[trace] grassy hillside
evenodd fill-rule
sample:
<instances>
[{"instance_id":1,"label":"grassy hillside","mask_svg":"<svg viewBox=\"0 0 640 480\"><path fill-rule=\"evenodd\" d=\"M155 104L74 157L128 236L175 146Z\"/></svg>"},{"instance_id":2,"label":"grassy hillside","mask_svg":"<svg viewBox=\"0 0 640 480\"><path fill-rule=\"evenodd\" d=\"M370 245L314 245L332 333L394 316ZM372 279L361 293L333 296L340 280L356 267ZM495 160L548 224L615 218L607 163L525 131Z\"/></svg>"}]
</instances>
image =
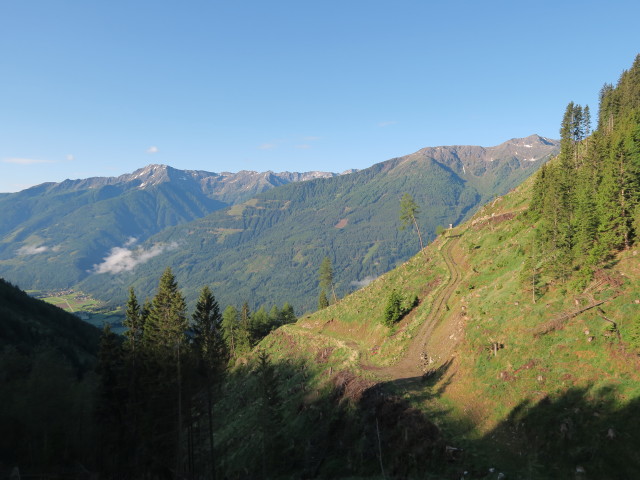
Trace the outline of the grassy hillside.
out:
<instances>
[{"instance_id":1,"label":"grassy hillside","mask_svg":"<svg viewBox=\"0 0 640 480\"><path fill-rule=\"evenodd\" d=\"M297 361L306 363L302 390L289 388L287 397L292 405L311 405L335 402L360 422L367 418L391 423L372 437L374 451L353 470L380 474L380 454L374 450L377 435L387 473L428 467L434 472L470 472L470 478L496 478L501 471L509 478L571 478L581 469L589 474L585 478L635 478L640 472L637 432L640 409L640 363L631 343L640 314L640 271L637 247L620 253L607 267L597 271L593 280L584 291L576 292L559 282L540 285L533 302L530 271L523 271L536 228L526 212L532 181L488 204L467 222L440 237L421 254L333 306L277 330L261 343L281 369ZM432 423L435 428L428 440L433 448L421 461L409 462L414 430L406 425L405 443L394 438L398 431L394 423L410 413L420 419L415 428ZM386 300L394 288L407 298L417 294L420 303L392 329L381 326ZM370 407L370 392L382 392L387 401ZM348 435L354 423L337 434ZM363 454L352 446L354 456Z\"/></svg>"}]
</instances>

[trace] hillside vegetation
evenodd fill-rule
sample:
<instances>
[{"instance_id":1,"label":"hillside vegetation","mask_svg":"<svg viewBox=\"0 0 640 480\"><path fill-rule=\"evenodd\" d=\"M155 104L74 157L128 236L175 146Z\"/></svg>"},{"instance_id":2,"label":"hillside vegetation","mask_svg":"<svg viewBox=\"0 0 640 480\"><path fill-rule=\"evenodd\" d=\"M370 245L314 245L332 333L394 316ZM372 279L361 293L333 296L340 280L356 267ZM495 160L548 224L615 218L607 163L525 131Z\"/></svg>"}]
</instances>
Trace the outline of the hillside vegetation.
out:
<instances>
[{"instance_id":1,"label":"hillside vegetation","mask_svg":"<svg viewBox=\"0 0 640 480\"><path fill-rule=\"evenodd\" d=\"M521 274L535 231L526 213L530 184L483 209L472 221L447 233L427 248L429 262L418 256L335 305L274 332L261 343L282 375L281 396L286 399L283 428L287 435L306 437L308 427L295 411L314 412L336 408L356 423L336 428L342 436L357 436L358 427L370 433L361 441L371 443L365 453L362 444L349 444L347 439L327 455L355 457L352 473L379 474L375 418L381 422L382 452L387 471L399 475L408 468L413 478L423 467L432 471L473 470L476 478L488 478L489 468L496 468L516 478L566 478L580 465L596 478L633 478L640 470L635 438L640 404L640 363L632 342L640 315L640 272L635 248L619 254L613 267L598 272L585 291L569 292L565 285L549 285L536 303ZM393 290L418 297L421 302L392 329L382 326L386 301ZM230 409L220 443L232 440L223 433L251 427L240 413L250 403L224 404L224 412ZM226 394L237 399L248 386L245 380L229 383ZM327 426L326 437L315 440L326 446L336 431ZM447 458L446 445L462 449L453 459ZM400 433L397 426L416 416L421 419L415 426L411 420ZM350 470L338 468L325 474L346 476ZM423 425L429 425L430 437L419 437ZM413 457L417 448L423 457Z\"/></svg>"},{"instance_id":2,"label":"hillside vegetation","mask_svg":"<svg viewBox=\"0 0 640 480\"><path fill-rule=\"evenodd\" d=\"M599 216L591 241L599 255L572 247L571 261L561 260L562 242L553 250L548 242L551 217L535 203L552 204L556 192L542 184L549 171L565 169L566 157L561 154L546 170L505 196L495 199L464 224L444 233L421 254L336 304L273 332L260 343L273 362L281 402L278 434L289 461L312 476L331 477L365 476L431 478L480 478L603 478L630 479L640 476L640 453L637 435L640 410L640 370L638 334L640 327L640 268L637 232L638 173L622 177L612 198L626 209L610 217L625 220L615 236ZM602 198L610 161L617 158L618 172L630 172L639 161L637 127L629 122L640 106L632 103L639 88L640 59L614 88L608 88L602 100L620 99L607 131L602 130L602 117L612 111L601 107L600 127L594 135L572 139L571 146L585 153L571 152L573 188L579 189L585 155L594 155L601 173L595 187ZM262 468L251 457L262 437L248 435L259 419L250 415L252 383L247 373L254 368L251 359L246 366L238 366L231 375L218 406L228 414L220 422L218 441L226 471L242 477L241 469ZM391 328L384 326L385 311L394 290L407 300L404 317ZM280 464L271 466L276 472L292 471ZM618 152L615 145L623 145L623 162Z\"/></svg>"},{"instance_id":3,"label":"hillside vegetation","mask_svg":"<svg viewBox=\"0 0 640 480\"><path fill-rule=\"evenodd\" d=\"M505 193L539 168L557 149L557 142L533 135L488 148L464 146L426 148L410 155L382 162L364 170L341 176L291 184L273 189L232 208L218 211L204 218L166 230L152 237L142 248L149 249L154 245L176 245L129 272L113 272L90 275L77 288L105 299L123 299L122 285L132 284L146 296L152 291L155 280L167 265L171 266L190 300L194 302L199 286L210 283L223 303L239 305L246 301L253 307L291 302L298 311L313 311L317 305L318 287L317 273L324 257L329 257L334 267L337 295L344 296L411 257L420 248L416 236L410 229L398 231L400 200L404 193L412 195L420 209L419 224L427 239L431 240L438 225L457 224L494 196Z\"/></svg>"},{"instance_id":4,"label":"hillside vegetation","mask_svg":"<svg viewBox=\"0 0 640 480\"><path fill-rule=\"evenodd\" d=\"M75 316L43 301L34 299L0 278L0 431L0 474L4 476L3 466L28 465L33 467L71 465L79 461L84 462L93 457L91 443L94 439L93 409L96 378L94 374L100 331Z\"/></svg>"}]
</instances>

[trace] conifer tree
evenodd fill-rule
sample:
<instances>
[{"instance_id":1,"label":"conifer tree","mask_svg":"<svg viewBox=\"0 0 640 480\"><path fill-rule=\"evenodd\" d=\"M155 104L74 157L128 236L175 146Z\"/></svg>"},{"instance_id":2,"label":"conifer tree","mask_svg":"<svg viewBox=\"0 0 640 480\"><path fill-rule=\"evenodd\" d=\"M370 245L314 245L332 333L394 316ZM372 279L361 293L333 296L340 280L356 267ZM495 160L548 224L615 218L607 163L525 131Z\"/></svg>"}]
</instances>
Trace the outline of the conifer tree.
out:
<instances>
[{"instance_id":1,"label":"conifer tree","mask_svg":"<svg viewBox=\"0 0 640 480\"><path fill-rule=\"evenodd\" d=\"M334 280L333 269L331 261L329 257L325 256L321 264L319 272L319 283L321 290L328 291L332 291L334 303L337 302L337 299L334 286Z\"/></svg>"},{"instance_id":2,"label":"conifer tree","mask_svg":"<svg viewBox=\"0 0 640 480\"><path fill-rule=\"evenodd\" d=\"M143 326L143 340L144 338L144 325L150 314L152 306L151 300L149 298L145 298L145 300L140 310L140 312L141 322Z\"/></svg>"},{"instance_id":3,"label":"conifer tree","mask_svg":"<svg viewBox=\"0 0 640 480\"><path fill-rule=\"evenodd\" d=\"M599 186L597 201L599 224L599 240L596 249L596 257L604 261L613 251L630 245L630 239L632 224L632 211L634 206L632 198L635 180L628 170L629 165L622 139L617 139L611 144L610 153L603 164L602 179Z\"/></svg>"},{"instance_id":4,"label":"conifer tree","mask_svg":"<svg viewBox=\"0 0 640 480\"><path fill-rule=\"evenodd\" d=\"M272 328L276 328L282 325L282 321L281 312L279 308L275 305L273 305L269 313L269 321L272 327Z\"/></svg>"},{"instance_id":5,"label":"conifer tree","mask_svg":"<svg viewBox=\"0 0 640 480\"><path fill-rule=\"evenodd\" d=\"M568 164L573 159L574 145L575 145L574 138L574 122L575 104L571 101L567 106L562 121L560 131L561 140L560 141L560 164Z\"/></svg>"},{"instance_id":6,"label":"conifer tree","mask_svg":"<svg viewBox=\"0 0 640 480\"><path fill-rule=\"evenodd\" d=\"M229 304L223 312L221 325L223 338L225 342L227 350L232 358L236 358L236 351L238 344L238 339L240 326L238 320L239 314L236 308Z\"/></svg>"},{"instance_id":7,"label":"conifer tree","mask_svg":"<svg viewBox=\"0 0 640 480\"><path fill-rule=\"evenodd\" d=\"M424 246L420 230L417 221L417 217L420 212L418 206L411 195L406 193L401 197L400 208L400 215L401 225L400 229L403 230L412 224L416 230L419 239L420 249L426 257L426 252L424 252Z\"/></svg>"},{"instance_id":8,"label":"conifer tree","mask_svg":"<svg viewBox=\"0 0 640 480\"><path fill-rule=\"evenodd\" d=\"M208 286L202 287L202 289L193 314L192 316L193 320L194 342L197 352L201 360L206 364L208 368L213 368L215 364L223 358L223 341L221 328L222 318L220 312L219 305Z\"/></svg>"},{"instance_id":9,"label":"conifer tree","mask_svg":"<svg viewBox=\"0 0 640 480\"><path fill-rule=\"evenodd\" d=\"M580 141L584 138L584 122L583 109L581 105L575 104L573 108L571 124L572 132L572 138L574 145Z\"/></svg>"},{"instance_id":10,"label":"conifer tree","mask_svg":"<svg viewBox=\"0 0 640 480\"><path fill-rule=\"evenodd\" d=\"M138 303L133 286L130 287L128 300L126 306L124 325L127 329L124 333L125 339L123 346L124 350L125 374L128 391L126 402L126 413L128 426L128 441L133 445L139 442L139 434L142 427L141 422L144 396L143 385L145 378L145 363L143 347L143 338L145 313ZM138 472L137 457L132 450L133 464L129 467Z\"/></svg>"},{"instance_id":11,"label":"conifer tree","mask_svg":"<svg viewBox=\"0 0 640 480\"><path fill-rule=\"evenodd\" d=\"M545 163L539 170L535 176L534 182L532 190L532 195L529 207L529 211L536 220L542 213L544 205L544 200L548 184L547 179L549 166Z\"/></svg>"},{"instance_id":12,"label":"conifer tree","mask_svg":"<svg viewBox=\"0 0 640 480\"><path fill-rule=\"evenodd\" d=\"M193 320L194 342L201 369L204 370L208 426L209 470L211 478L215 479L215 456L213 434L213 386L215 371L223 359L223 344L221 329L222 318L220 314L218 302L217 302L207 285L201 291L195 310L192 316Z\"/></svg>"},{"instance_id":13,"label":"conifer tree","mask_svg":"<svg viewBox=\"0 0 640 480\"><path fill-rule=\"evenodd\" d=\"M245 301L242 306L240 313L240 321L241 327L249 331L250 329L251 312L249 308L248 302Z\"/></svg>"},{"instance_id":14,"label":"conifer tree","mask_svg":"<svg viewBox=\"0 0 640 480\"><path fill-rule=\"evenodd\" d=\"M321 310L328 307L329 306L329 302L326 293L324 289L322 289L319 296L318 301L318 309Z\"/></svg>"},{"instance_id":15,"label":"conifer tree","mask_svg":"<svg viewBox=\"0 0 640 480\"><path fill-rule=\"evenodd\" d=\"M135 358L136 352L140 345L144 328L143 320L144 320L143 314L137 300L135 293L134 288L130 286L129 293L129 297L126 306L125 319L122 324L127 328L124 334L126 339L124 345L127 350L131 352L133 357Z\"/></svg>"},{"instance_id":16,"label":"conifer tree","mask_svg":"<svg viewBox=\"0 0 640 480\"><path fill-rule=\"evenodd\" d=\"M403 296L394 289L389 296L387 302L387 304L385 308L383 324L388 327L392 326L401 319L405 312L402 305L403 301Z\"/></svg>"},{"instance_id":17,"label":"conifer tree","mask_svg":"<svg viewBox=\"0 0 640 480\"><path fill-rule=\"evenodd\" d=\"M244 354L250 351L252 347L251 314L248 304L248 302L244 302L240 311L239 320L239 325L236 350L239 355Z\"/></svg>"},{"instance_id":18,"label":"conifer tree","mask_svg":"<svg viewBox=\"0 0 640 480\"><path fill-rule=\"evenodd\" d=\"M286 324L295 323L297 320L294 310L293 306L287 302L285 302L280 313L282 318L281 323Z\"/></svg>"},{"instance_id":19,"label":"conifer tree","mask_svg":"<svg viewBox=\"0 0 640 480\"><path fill-rule=\"evenodd\" d=\"M174 355L178 348L184 344L186 337L186 332L188 324L186 314L186 303L179 289L175 278L170 267L167 267L161 277L159 283L158 290L151 303L151 307L145 325L144 335L145 339L152 349Z\"/></svg>"},{"instance_id":20,"label":"conifer tree","mask_svg":"<svg viewBox=\"0 0 640 480\"><path fill-rule=\"evenodd\" d=\"M252 344L255 345L271 331L270 317L262 305L258 310L253 313L250 318L250 329L252 341Z\"/></svg>"},{"instance_id":21,"label":"conifer tree","mask_svg":"<svg viewBox=\"0 0 640 480\"><path fill-rule=\"evenodd\" d=\"M590 172L584 168L577 174L574 215L574 257L581 257L586 252L590 252L593 247L597 230L597 220L595 208L593 185L590 176Z\"/></svg>"},{"instance_id":22,"label":"conifer tree","mask_svg":"<svg viewBox=\"0 0 640 480\"><path fill-rule=\"evenodd\" d=\"M588 105L586 105L583 110L582 125L582 129L584 136L585 139L588 138L591 133L591 119L590 110Z\"/></svg>"},{"instance_id":23,"label":"conifer tree","mask_svg":"<svg viewBox=\"0 0 640 480\"><path fill-rule=\"evenodd\" d=\"M148 379L150 394L147 403L146 420L149 426L146 433L148 442L153 456L154 469L171 469L180 476L183 468L182 442L183 418L183 373L182 366L186 352L186 334L188 323L186 315L186 304L171 270L168 266L163 273L160 279L157 293L151 302L149 313L144 325L144 339L149 375ZM175 431L175 436L169 434Z\"/></svg>"}]
</instances>

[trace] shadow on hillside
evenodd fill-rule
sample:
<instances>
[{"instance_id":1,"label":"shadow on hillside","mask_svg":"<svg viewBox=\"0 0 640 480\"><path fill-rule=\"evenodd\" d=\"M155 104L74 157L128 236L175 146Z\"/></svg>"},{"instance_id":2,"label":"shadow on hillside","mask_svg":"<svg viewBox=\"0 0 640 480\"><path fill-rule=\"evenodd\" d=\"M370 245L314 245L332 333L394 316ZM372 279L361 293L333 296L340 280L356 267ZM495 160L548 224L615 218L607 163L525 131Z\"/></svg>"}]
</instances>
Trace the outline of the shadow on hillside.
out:
<instances>
[{"instance_id":1,"label":"shadow on hillside","mask_svg":"<svg viewBox=\"0 0 640 480\"><path fill-rule=\"evenodd\" d=\"M370 472L393 478L432 478L425 472L440 473L455 471L455 478L459 478L458 471L462 472L458 466L460 450L450 446L442 427L448 423L448 411L444 409L430 410L418 409L416 405L425 405L441 394L440 389L434 391L433 387L444 379L451 365L451 360L425 375L379 383L366 389L354 404L355 408L354 413L362 429L361 440L367 442L371 462L377 468Z\"/></svg>"},{"instance_id":2,"label":"shadow on hillside","mask_svg":"<svg viewBox=\"0 0 640 480\"><path fill-rule=\"evenodd\" d=\"M507 478L558 479L640 479L640 399L626 402L615 389L572 388L564 393L535 402L523 402L511 411L505 419L485 435L478 437L472 420L437 404L450 373L450 363L440 366L429 375L375 384L347 371L317 373L318 364L289 359L272 363L271 384L277 387L278 407L265 407L263 375L253 364L235 372L229 380L214 410L225 413L217 419L216 449L222 472L230 478L251 478L275 476L286 478L416 478L461 479L465 471L464 479L497 479L502 472ZM330 380L329 385L318 388L318 375Z\"/></svg>"},{"instance_id":3,"label":"shadow on hillside","mask_svg":"<svg viewBox=\"0 0 640 480\"><path fill-rule=\"evenodd\" d=\"M512 410L507 418L481 439L469 445L469 451L474 453L465 459L484 472L490 467L501 469L507 474L507 478L526 478L547 479L568 478L591 479L629 479L640 478L640 399L636 398L626 403L613 387L595 390L591 387L575 387L558 396L544 398L536 403L525 401Z\"/></svg>"},{"instance_id":4,"label":"shadow on hillside","mask_svg":"<svg viewBox=\"0 0 640 480\"><path fill-rule=\"evenodd\" d=\"M379 384L382 389L396 395L409 394L411 398L417 401L422 402L441 396L444 391L451 382L451 377L443 381L452 364L452 359L443 364L427 371L424 375L400 379L384 382ZM438 384L438 390L432 389Z\"/></svg>"},{"instance_id":5,"label":"shadow on hillside","mask_svg":"<svg viewBox=\"0 0 640 480\"><path fill-rule=\"evenodd\" d=\"M449 383L447 376L450 366L447 362L427 377L417 377L387 382L371 388L366 394L385 396L390 404L405 405L415 418L416 423L425 422L437 426L437 432L428 468L446 478L459 478L466 471L465 479L496 479L501 472L508 478L556 479L563 478L587 480L600 479L640 479L640 398L626 400L613 386L596 389L591 386L572 388L561 394L545 397L538 401L524 401L514 408L502 422L481 437L471 441L475 427L472 418L460 418L450 409L433 407ZM398 428L402 428L402 422L385 422L386 432L383 437L387 443L389 456L395 456L395 451L404 452L411 451L411 446L398 441ZM394 474L410 478L420 468L407 471L396 470ZM371 410L364 394L361 403L363 417ZM419 411L409 406L409 399L412 405L426 406Z\"/></svg>"},{"instance_id":6,"label":"shadow on hillside","mask_svg":"<svg viewBox=\"0 0 640 480\"><path fill-rule=\"evenodd\" d=\"M216 449L221 465L220 473L232 478L280 477L285 478L344 478L349 477L384 478L425 478L425 472L443 471L447 467L446 444L441 430L433 417L416 408L407 399L395 394L384 384L374 384L346 370L330 373L329 369L318 374L317 364L291 359L272 362L273 373L269 385L277 387L278 406L267 412L264 401L265 390L259 367L250 364L231 375L214 410L225 414L218 418ZM412 391L411 396L420 394L432 379L419 378L402 380L401 391ZM324 388L314 387L321 376L330 381ZM443 366L434 376L444 375L449 366ZM266 453L267 462L262 463L262 452ZM268 435L268 443L263 443L263 434ZM272 426L267 430L263 430L268 422Z\"/></svg>"}]
</instances>

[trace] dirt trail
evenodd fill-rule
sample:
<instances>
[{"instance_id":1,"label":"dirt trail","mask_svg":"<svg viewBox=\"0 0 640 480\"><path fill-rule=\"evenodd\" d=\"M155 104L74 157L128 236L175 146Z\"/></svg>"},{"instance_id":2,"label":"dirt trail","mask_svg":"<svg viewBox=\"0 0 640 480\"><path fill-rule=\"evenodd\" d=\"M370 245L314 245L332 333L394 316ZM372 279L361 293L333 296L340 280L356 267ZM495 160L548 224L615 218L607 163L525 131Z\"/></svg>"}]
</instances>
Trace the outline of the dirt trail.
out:
<instances>
[{"instance_id":1,"label":"dirt trail","mask_svg":"<svg viewBox=\"0 0 640 480\"><path fill-rule=\"evenodd\" d=\"M435 327L446 310L447 302L459 285L461 278L459 267L452 254L452 250L457 244L461 235L456 235L449 238L440 251L449 271L449 278L445 286L434 299L432 309L414 337L402 359L396 364L386 367L363 367L369 370L373 370L379 375L396 379L403 379L421 376L425 373L423 367L427 358L425 347Z\"/></svg>"}]
</instances>

